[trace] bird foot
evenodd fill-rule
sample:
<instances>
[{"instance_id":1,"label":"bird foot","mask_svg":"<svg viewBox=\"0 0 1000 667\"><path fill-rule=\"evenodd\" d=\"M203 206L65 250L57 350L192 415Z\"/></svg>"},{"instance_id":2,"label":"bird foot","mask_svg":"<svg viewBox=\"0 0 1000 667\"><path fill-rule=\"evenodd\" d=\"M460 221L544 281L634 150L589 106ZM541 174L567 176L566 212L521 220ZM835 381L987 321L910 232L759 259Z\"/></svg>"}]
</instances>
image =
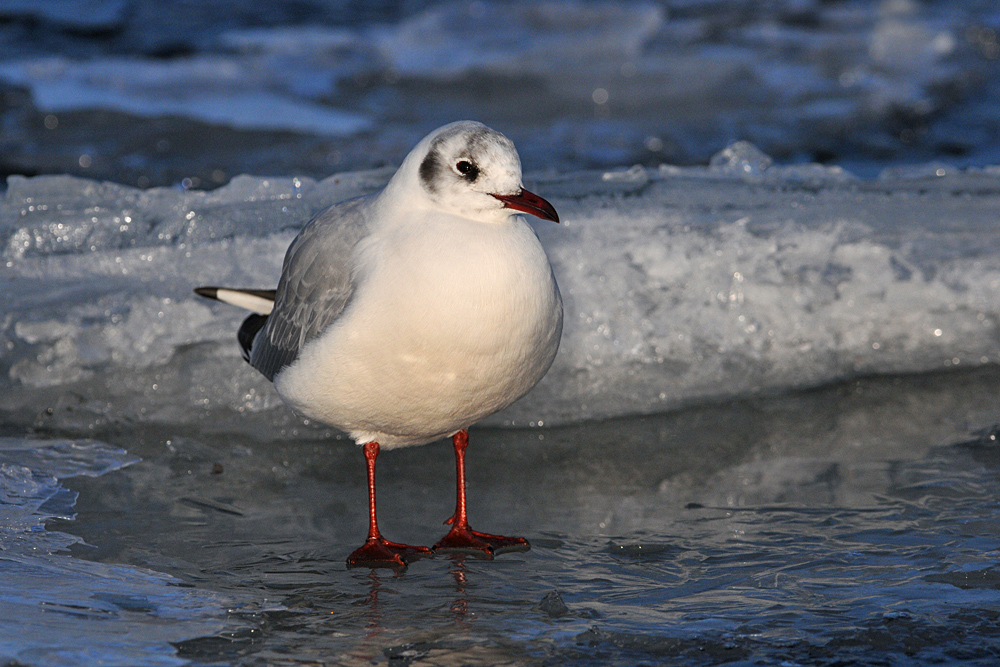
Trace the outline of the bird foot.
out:
<instances>
[{"instance_id":1,"label":"bird foot","mask_svg":"<svg viewBox=\"0 0 1000 667\"><path fill-rule=\"evenodd\" d=\"M395 569L402 568L412 561L431 556L432 552L427 547L402 544L389 541L381 537L368 538L364 545L353 552L347 559L348 568L360 567L381 568L390 568Z\"/></svg>"},{"instance_id":2,"label":"bird foot","mask_svg":"<svg viewBox=\"0 0 1000 667\"><path fill-rule=\"evenodd\" d=\"M453 526L450 532L432 547L434 552L453 553L461 553L488 560L492 560L495 555L510 552L522 552L530 550L530 544L526 539L519 537L510 537L488 534L475 531L467 526Z\"/></svg>"}]
</instances>

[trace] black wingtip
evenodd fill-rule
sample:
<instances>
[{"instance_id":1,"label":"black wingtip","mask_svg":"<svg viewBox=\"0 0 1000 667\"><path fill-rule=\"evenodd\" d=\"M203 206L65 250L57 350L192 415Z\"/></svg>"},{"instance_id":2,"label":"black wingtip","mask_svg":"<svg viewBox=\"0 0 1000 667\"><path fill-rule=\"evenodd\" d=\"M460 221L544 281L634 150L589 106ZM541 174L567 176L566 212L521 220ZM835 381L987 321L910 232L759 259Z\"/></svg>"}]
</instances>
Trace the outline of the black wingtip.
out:
<instances>
[{"instance_id":1,"label":"black wingtip","mask_svg":"<svg viewBox=\"0 0 1000 667\"><path fill-rule=\"evenodd\" d=\"M218 287L198 287L194 288L194 292L198 295L207 298L211 299L218 300Z\"/></svg>"},{"instance_id":2,"label":"black wingtip","mask_svg":"<svg viewBox=\"0 0 1000 667\"><path fill-rule=\"evenodd\" d=\"M263 327L266 323L268 316L256 313L251 313L243 322L238 330L237 337L243 358L248 362L250 362L253 343L257 334Z\"/></svg>"}]
</instances>

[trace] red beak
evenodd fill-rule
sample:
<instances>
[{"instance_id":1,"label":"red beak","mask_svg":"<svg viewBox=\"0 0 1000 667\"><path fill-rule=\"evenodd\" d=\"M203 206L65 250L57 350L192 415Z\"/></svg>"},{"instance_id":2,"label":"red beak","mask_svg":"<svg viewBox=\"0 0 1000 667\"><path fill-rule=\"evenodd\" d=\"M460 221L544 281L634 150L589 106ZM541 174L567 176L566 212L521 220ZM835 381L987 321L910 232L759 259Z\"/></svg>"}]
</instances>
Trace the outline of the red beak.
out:
<instances>
[{"instance_id":1,"label":"red beak","mask_svg":"<svg viewBox=\"0 0 1000 667\"><path fill-rule=\"evenodd\" d=\"M523 189L519 193L512 195L503 195L493 194L492 196L504 203L505 208L513 209L536 216L542 219L549 220L558 223L559 219L557 212L549 202L535 194Z\"/></svg>"}]
</instances>

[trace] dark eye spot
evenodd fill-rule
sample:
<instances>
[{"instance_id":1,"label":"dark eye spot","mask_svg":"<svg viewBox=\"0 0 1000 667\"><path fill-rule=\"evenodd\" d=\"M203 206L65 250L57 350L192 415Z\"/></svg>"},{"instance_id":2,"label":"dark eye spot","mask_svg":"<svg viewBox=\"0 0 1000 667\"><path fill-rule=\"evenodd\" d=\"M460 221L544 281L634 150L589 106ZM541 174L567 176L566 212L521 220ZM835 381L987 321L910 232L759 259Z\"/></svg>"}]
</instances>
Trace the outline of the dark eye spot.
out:
<instances>
[{"instance_id":1,"label":"dark eye spot","mask_svg":"<svg viewBox=\"0 0 1000 667\"><path fill-rule=\"evenodd\" d=\"M422 162L419 168L419 175L424 188L433 194L437 189L435 181L435 177L439 169L440 162L438 160L437 151L431 150Z\"/></svg>"},{"instance_id":2,"label":"dark eye spot","mask_svg":"<svg viewBox=\"0 0 1000 667\"><path fill-rule=\"evenodd\" d=\"M468 160L461 160L456 163L455 168L465 179L471 182L476 180L479 174L479 170L477 166Z\"/></svg>"}]
</instances>

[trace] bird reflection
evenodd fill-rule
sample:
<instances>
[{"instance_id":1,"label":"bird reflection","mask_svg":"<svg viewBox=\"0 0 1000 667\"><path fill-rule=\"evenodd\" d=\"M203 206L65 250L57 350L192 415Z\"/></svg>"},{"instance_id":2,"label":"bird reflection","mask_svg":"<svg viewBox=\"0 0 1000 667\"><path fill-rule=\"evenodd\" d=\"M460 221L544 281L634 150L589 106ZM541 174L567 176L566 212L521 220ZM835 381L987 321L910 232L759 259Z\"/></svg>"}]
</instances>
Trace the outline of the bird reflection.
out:
<instances>
[{"instance_id":1,"label":"bird reflection","mask_svg":"<svg viewBox=\"0 0 1000 667\"><path fill-rule=\"evenodd\" d=\"M368 619L365 626L366 634L366 638L372 639L383 633L384 629L382 625L382 616L379 606L379 595L382 582L377 570L372 569L368 576L371 583L371 588L363 603L368 607Z\"/></svg>"},{"instance_id":2,"label":"bird reflection","mask_svg":"<svg viewBox=\"0 0 1000 667\"><path fill-rule=\"evenodd\" d=\"M358 600L355 604L364 609L364 640L351 654L361 659L367 660L376 659L383 650L383 644L396 633L392 627L392 595L397 593L390 587L385 587L384 574L373 568L367 575L368 583L368 591L363 599ZM454 581L454 590L448 608L454 624L463 629L474 613L469 611L469 597L467 591L469 584L469 573L466 563L466 556L462 554L452 554L448 558L451 564L448 570ZM396 579L404 574L405 568L401 568L391 576ZM390 599L384 601L379 599L382 594L390 594ZM383 602L391 606L383 613Z\"/></svg>"},{"instance_id":3,"label":"bird reflection","mask_svg":"<svg viewBox=\"0 0 1000 667\"><path fill-rule=\"evenodd\" d=\"M463 621L468 611L468 601L466 597L467 573L467 569L465 563L465 555L457 554L451 557L453 566L450 572L454 579L456 586L456 597L452 602L450 606L450 610L455 617L457 621Z\"/></svg>"},{"instance_id":4,"label":"bird reflection","mask_svg":"<svg viewBox=\"0 0 1000 667\"><path fill-rule=\"evenodd\" d=\"M345 656L349 658L347 664L370 664L383 658L386 628L383 622L383 615L379 598L382 591L382 578L376 570L372 569L367 575L369 582L369 589L364 598L357 600L354 604L362 610L360 615L364 620L364 633L363 638L347 651Z\"/></svg>"}]
</instances>

